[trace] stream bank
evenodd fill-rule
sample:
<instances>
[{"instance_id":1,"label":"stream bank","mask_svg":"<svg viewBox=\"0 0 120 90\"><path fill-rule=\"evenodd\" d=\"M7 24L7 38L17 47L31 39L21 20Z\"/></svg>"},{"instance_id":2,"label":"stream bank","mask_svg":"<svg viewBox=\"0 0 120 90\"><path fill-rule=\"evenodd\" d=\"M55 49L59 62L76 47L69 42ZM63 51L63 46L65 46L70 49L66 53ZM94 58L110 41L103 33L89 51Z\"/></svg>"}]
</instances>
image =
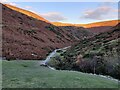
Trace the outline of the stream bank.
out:
<instances>
[{"instance_id":1,"label":"stream bank","mask_svg":"<svg viewBox=\"0 0 120 90\"><path fill-rule=\"evenodd\" d=\"M72 46L70 46L60 49L56 49L48 55L46 59L43 61L38 62L40 63L40 66L45 66L53 70L58 70L56 69L55 68L50 66L47 64L51 59L51 58L56 56L54 55L58 52L56 51L62 50L60 51L65 51ZM89 73L85 73L91 75L98 76L112 80L114 80L118 82L119 84L120 80L113 78L110 76L101 75ZM64 71L73 72L77 72L79 71L66 70ZM83 73L85 72L80 72Z\"/></svg>"}]
</instances>

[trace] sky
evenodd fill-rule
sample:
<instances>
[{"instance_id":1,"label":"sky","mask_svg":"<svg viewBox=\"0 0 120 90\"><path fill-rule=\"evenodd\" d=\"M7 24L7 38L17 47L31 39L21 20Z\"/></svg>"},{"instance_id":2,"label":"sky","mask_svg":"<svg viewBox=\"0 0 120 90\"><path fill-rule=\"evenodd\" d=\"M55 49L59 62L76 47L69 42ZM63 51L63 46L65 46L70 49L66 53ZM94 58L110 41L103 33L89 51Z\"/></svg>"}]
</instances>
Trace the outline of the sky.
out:
<instances>
[{"instance_id":1,"label":"sky","mask_svg":"<svg viewBox=\"0 0 120 90\"><path fill-rule=\"evenodd\" d=\"M39 15L52 22L60 22L67 23L82 24L96 22L109 20L113 20L118 19L118 3L116 2L9 2L9 4L25 9L33 12L38 14Z\"/></svg>"}]
</instances>

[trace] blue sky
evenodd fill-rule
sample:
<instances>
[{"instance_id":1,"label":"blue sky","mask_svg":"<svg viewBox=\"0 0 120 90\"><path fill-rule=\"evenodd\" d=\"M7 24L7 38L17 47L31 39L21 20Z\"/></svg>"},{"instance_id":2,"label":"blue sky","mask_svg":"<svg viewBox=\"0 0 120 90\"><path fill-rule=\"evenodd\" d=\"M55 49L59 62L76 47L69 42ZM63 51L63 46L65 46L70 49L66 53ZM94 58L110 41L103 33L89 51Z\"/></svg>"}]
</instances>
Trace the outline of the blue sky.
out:
<instances>
[{"instance_id":1,"label":"blue sky","mask_svg":"<svg viewBox=\"0 0 120 90\"><path fill-rule=\"evenodd\" d=\"M21 8L29 10L34 12L40 15L50 21L54 22L58 22L73 23L88 23L102 21L109 20L113 20L118 18L118 3L113 2L109 3L109 2L104 3L106 2L16 2L12 3L9 4L11 4Z\"/></svg>"}]
</instances>

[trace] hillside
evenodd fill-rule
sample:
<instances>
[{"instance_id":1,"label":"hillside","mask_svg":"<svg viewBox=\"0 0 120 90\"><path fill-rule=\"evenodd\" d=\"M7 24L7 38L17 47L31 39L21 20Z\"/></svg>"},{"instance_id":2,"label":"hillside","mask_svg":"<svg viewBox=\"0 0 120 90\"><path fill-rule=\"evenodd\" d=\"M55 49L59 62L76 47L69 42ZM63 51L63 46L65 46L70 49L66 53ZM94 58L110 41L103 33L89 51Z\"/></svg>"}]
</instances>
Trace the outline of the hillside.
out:
<instances>
[{"instance_id":1,"label":"hillside","mask_svg":"<svg viewBox=\"0 0 120 90\"><path fill-rule=\"evenodd\" d=\"M119 22L119 20L112 20L108 21L98 22L86 24L77 24L63 23L57 22L53 22L53 25L58 26L62 26L60 27L64 26L62 27L66 26L70 26L83 27L87 29L87 30L92 32L96 34L103 32L109 31L111 27L112 28L114 26L116 26Z\"/></svg>"},{"instance_id":2,"label":"hillside","mask_svg":"<svg viewBox=\"0 0 120 90\"><path fill-rule=\"evenodd\" d=\"M74 24L68 23L55 22L52 22L53 25L58 26L74 26Z\"/></svg>"},{"instance_id":3,"label":"hillside","mask_svg":"<svg viewBox=\"0 0 120 90\"><path fill-rule=\"evenodd\" d=\"M94 27L98 27L103 26L101 27L108 26L116 26L119 22L119 20L112 20L110 21L105 21L92 23L87 24L83 25L83 27L88 28Z\"/></svg>"},{"instance_id":4,"label":"hillside","mask_svg":"<svg viewBox=\"0 0 120 90\"><path fill-rule=\"evenodd\" d=\"M42 88L57 88L55 89L62 88L116 88L117 90L118 86L118 82L114 80L108 79L103 77L91 75L89 74L85 74L80 72L66 71L62 71L52 70L46 67L39 66L39 61L2 61L3 65L2 69L3 69L2 83L2 87L3 89L5 88L10 89L15 88L23 89L23 88L27 89Z\"/></svg>"},{"instance_id":5,"label":"hillside","mask_svg":"<svg viewBox=\"0 0 120 90\"><path fill-rule=\"evenodd\" d=\"M36 59L38 60L43 59L53 50L57 48L61 48L67 46L68 46L78 41L78 38L70 32L69 32L65 30L60 27L55 26L51 24L43 18L39 16L38 18L36 15L28 11L21 9L7 5L2 5L2 11L3 17L2 17L3 39L3 48L2 53L3 51L3 57L10 60L11 59L23 59L32 60ZM80 32L82 31L77 31ZM84 32L83 35L84 37ZM88 35L89 37L89 32ZM82 38L81 36L80 38ZM9 7L11 8L8 8ZM14 11L13 9L14 8ZM20 13L21 12L23 13ZM34 17L31 17L32 16Z\"/></svg>"},{"instance_id":6,"label":"hillside","mask_svg":"<svg viewBox=\"0 0 120 90\"><path fill-rule=\"evenodd\" d=\"M70 26L60 26L59 28L63 29L63 30L68 32L72 35L78 40L82 40L82 39L91 37L95 35L95 34L90 31L89 30L82 27Z\"/></svg>"},{"instance_id":7,"label":"hillside","mask_svg":"<svg viewBox=\"0 0 120 90\"><path fill-rule=\"evenodd\" d=\"M48 23L50 23L50 22L39 15L36 14L30 11L19 8L18 7L7 4L4 4L5 6L11 9L24 14L39 20L44 21Z\"/></svg>"},{"instance_id":8,"label":"hillside","mask_svg":"<svg viewBox=\"0 0 120 90\"><path fill-rule=\"evenodd\" d=\"M112 28L108 31L107 32L101 33L90 38L86 38L86 39L80 41L78 44L74 45L68 50L67 51L60 54L54 58L53 58L52 62L49 62L49 65L58 69L62 69L75 70L84 72L100 74L107 75L109 75L115 78L120 79L119 77L120 75L119 52L120 47L119 49L120 37L120 24L118 24L118 25Z\"/></svg>"},{"instance_id":9,"label":"hillside","mask_svg":"<svg viewBox=\"0 0 120 90\"><path fill-rule=\"evenodd\" d=\"M82 26L88 29L88 30L97 34L108 31L113 27L117 25L120 21L120 20L113 20L109 21L99 22L87 24L84 26Z\"/></svg>"},{"instance_id":10,"label":"hillside","mask_svg":"<svg viewBox=\"0 0 120 90\"><path fill-rule=\"evenodd\" d=\"M94 32L92 33L97 34L105 32L110 30L113 26L98 26L100 27L94 27L88 28L87 27L88 31Z\"/></svg>"},{"instance_id":11,"label":"hillside","mask_svg":"<svg viewBox=\"0 0 120 90\"><path fill-rule=\"evenodd\" d=\"M118 24L120 20L111 20L107 21L97 22L85 24L77 24L65 23L57 22L53 22L54 25L59 26L75 26L87 28L98 27L103 26L101 27L108 26L114 26Z\"/></svg>"}]
</instances>

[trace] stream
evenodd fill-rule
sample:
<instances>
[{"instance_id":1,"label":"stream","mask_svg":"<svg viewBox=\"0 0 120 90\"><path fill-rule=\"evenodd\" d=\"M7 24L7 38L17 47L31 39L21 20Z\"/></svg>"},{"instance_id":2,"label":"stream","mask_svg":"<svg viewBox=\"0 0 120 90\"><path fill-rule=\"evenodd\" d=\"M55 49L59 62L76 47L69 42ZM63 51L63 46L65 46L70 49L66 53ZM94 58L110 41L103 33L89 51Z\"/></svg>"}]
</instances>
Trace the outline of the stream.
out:
<instances>
[{"instance_id":1,"label":"stream","mask_svg":"<svg viewBox=\"0 0 120 90\"><path fill-rule=\"evenodd\" d=\"M57 70L55 68L48 65L47 66L47 62L49 62L50 61L53 56L54 58L54 55L58 52L56 51L63 50L61 51L66 50L72 46L69 46L64 48L59 49L55 49L52 53L50 53L44 61L40 61L39 64L40 62L40 66L46 66L51 69L53 70ZM101 75L89 73L84 73L87 74L97 76L98 76L109 79L119 82L120 82L120 80L113 78L110 76ZM67 69L68 72L78 72L76 71L71 71L73 70L69 71ZM85 72L80 72L83 73ZM66 70L65 70L65 71L66 71Z\"/></svg>"},{"instance_id":2,"label":"stream","mask_svg":"<svg viewBox=\"0 0 120 90\"><path fill-rule=\"evenodd\" d=\"M46 63L50 61L53 56L54 58L54 55L58 52L56 51L62 50L62 51L67 49L71 47L72 46L67 46L69 47L65 47L60 49L56 49L51 53L50 53L44 61L40 61L40 65L42 66L46 66L51 69L53 70L57 70L53 67L49 67L51 66L47 65L48 64Z\"/></svg>"}]
</instances>

